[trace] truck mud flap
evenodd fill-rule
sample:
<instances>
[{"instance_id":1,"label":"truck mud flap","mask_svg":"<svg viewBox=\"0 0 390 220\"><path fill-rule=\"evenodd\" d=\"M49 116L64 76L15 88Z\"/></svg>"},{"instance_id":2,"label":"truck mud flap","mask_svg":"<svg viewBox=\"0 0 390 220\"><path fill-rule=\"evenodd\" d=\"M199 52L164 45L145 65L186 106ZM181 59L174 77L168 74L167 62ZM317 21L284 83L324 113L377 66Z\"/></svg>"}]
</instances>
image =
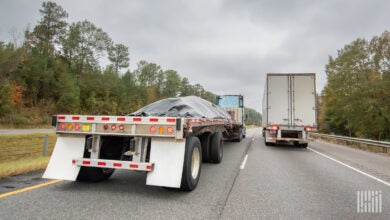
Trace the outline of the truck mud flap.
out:
<instances>
[{"instance_id":1,"label":"truck mud flap","mask_svg":"<svg viewBox=\"0 0 390 220\"><path fill-rule=\"evenodd\" d=\"M153 172L148 172L147 177L146 184L151 185L169 187L176 188L180 188L183 169L184 156L185 152L185 140L181 141L176 141L160 139L152 139L151 146L150 158L150 162L155 164Z\"/></svg>"},{"instance_id":2,"label":"truck mud flap","mask_svg":"<svg viewBox=\"0 0 390 220\"><path fill-rule=\"evenodd\" d=\"M83 157L85 142L85 136L58 136L57 141L45 173L43 174L43 178L52 179L59 179L75 181L77 177L80 170L80 167L72 164L72 159L79 158Z\"/></svg>"}]
</instances>

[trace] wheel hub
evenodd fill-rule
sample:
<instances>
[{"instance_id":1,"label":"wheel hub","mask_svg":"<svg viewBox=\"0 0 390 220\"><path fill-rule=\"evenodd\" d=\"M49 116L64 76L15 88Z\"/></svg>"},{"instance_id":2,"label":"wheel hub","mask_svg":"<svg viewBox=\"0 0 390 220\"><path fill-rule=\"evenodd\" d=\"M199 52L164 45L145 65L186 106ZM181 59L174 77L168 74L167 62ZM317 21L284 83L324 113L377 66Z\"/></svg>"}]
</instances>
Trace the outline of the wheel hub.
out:
<instances>
[{"instance_id":1,"label":"wheel hub","mask_svg":"<svg viewBox=\"0 0 390 220\"><path fill-rule=\"evenodd\" d=\"M196 179L198 177L200 164L200 153L199 148L195 147L193 150L192 154L191 163L191 174L193 179Z\"/></svg>"}]
</instances>

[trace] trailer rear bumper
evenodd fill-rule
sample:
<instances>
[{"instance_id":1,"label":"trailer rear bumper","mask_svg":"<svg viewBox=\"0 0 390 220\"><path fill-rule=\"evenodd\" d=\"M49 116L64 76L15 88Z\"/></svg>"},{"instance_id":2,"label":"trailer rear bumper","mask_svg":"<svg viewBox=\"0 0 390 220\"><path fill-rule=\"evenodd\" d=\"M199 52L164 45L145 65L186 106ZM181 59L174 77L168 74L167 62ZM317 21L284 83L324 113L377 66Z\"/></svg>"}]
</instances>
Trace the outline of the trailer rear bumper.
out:
<instances>
[{"instance_id":1,"label":"trailer rear bumper","mask_svg":"<svg viewBox=\"0 0 390 220\"><path fill-rule=\"evenodd\" d=\"M283 128L278 128L274 129L267 129L263 130L263 136L266 144L271 143L269 144L286 143L294 143L295 145L306 144L308 143L307 134L304 129L297 128L293 130L291 130Z\"/></svg>"},{"instance_id":2,"label":"trailer rear bumper","mask_svg":"<svg viewBox=\"0 0 390 220\"><path fill-rule=\"evenodd\" d=\"M77 159L72 159L72 164L78 166L94 167L101 168L123 169L129 170L144 171L152 171L155 164L151 163L141 163L125 161L117 160L92 159L88 158L75 158Z\"/></svg>"},{"instance_id":3,"label":"trailer rear bumper","mask_svg":"<svg viewBox=\"0 0 390 220\"><path fill-rule=\"evenodd\" d=\"M273 143L277 143L290 142L294 142L294 143L296 142L300 144L307 143L308 143L308 140L306 139L290 138L268 138L267 137L266 142Z\"/></svg>"}]
</instances>

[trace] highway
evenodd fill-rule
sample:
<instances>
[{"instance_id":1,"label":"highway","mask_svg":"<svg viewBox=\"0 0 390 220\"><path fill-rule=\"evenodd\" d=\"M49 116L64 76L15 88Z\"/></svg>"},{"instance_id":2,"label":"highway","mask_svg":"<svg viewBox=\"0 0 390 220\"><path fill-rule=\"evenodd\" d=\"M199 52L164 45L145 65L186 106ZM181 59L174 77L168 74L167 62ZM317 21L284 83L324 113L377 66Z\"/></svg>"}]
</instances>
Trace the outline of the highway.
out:
<instances>
[{"instance_id":1,"label":"highway","mask_svg":"<svg viewBox=\"0 0 390 220\"><path fill-rule=\"evenodd\" d=\"M0 129L0 134L29 134L42 133L46 134L50 133L54 133L54 129Z\"/></svg>"},{"instance_id":2,"label":"highway","mask_svg":"<svg viewBox=\"0 0 390 220\"><path fill-rule=\"evenodd\" d=\"M0 180L0 219L171 219L390 219L390 157L361 151L333 144L318 141L310 142L308 149L286 146L265 146L259 129L248 130L247 136L241 143L225 142L223 160L221 164L203 164L200 181L197 188L189 193L176 190L144 185L146 177L144 173L129 171L117 171L108 181L97 183L88 183L63 181L30 190L1 197L5 193L11 192L20 188L48 181L40 179L40 173ZM358 213L357 191L373 191L381 193L381 213Z\"/></svg>"}]
</instances>

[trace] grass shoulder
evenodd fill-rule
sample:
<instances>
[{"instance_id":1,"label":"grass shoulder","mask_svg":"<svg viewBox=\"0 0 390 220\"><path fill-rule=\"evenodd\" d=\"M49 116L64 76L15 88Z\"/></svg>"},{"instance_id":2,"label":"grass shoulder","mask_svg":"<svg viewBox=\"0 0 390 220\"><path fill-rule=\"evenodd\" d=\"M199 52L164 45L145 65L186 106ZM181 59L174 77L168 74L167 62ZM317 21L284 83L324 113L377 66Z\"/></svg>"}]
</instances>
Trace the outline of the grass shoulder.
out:
<instances>
[{"instance_id":1,"label":"grass shoulder","mask_svg":"<svg viewBox=\"0 0 390 220\"><path fill-rule=\"evenodd\" d=\"M48 163L49 159L54 147L56 140L56 134L13 134L0 135L0 178L16 175L23 174L31 172L45 169ZM47 135L47 143L46 156L43 155L45 140L45 135Z\"/></svg>"}]
</instances>

